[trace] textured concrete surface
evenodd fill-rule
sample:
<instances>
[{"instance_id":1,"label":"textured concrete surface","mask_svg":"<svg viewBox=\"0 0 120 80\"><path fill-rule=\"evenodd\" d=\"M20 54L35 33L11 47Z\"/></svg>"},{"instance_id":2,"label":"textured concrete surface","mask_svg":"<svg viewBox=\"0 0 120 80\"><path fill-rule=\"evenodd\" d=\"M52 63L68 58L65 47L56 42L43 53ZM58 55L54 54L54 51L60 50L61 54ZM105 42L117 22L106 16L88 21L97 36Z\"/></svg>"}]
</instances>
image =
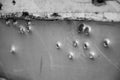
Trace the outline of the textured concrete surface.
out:
<instances>
[{"instance_id":1,"label":"textured concrete surface","mask_svg":"<svg viewBox=\"0 0 120 80\"><path fill-rule=\"evenodd\" d=\"M116 0L112 1L107 1L106 3L108 4L101 6L96 6L91 3L91 0L14 0L15 2L15 4L11 3L14 1L12 0L1 0L1 2L3 5L2 9L4 9L1 11L6 12L20 12L25 10L26 11L34 13L43 12L76 12L74 13L79 12L120 12L120 4L115 1Z\"/></svg>"},{"instance_id":2,"label":"textured concrete surface","mask_svg":"<svg viewBox=\"0 0 120 80\"><path fill-rule=\"evenodd\" d=\"M48 18L52 18L48 16L52 13L57 13L61 14L61 18L77 19L82 18L97 20L102 21L120 21L120 4L115 0L110 0L106 1L106 4L101 6L96 6L91 3L91 0L0 0L0 1L2 4L1 10L0 11L1 15L7 15L11 13L17 13L19 16L21 12L26 11L30 14L34 15L35 16L44 17L44 19L47 15ZM54 17L53 19L55 19Z\"/></svg>"}]
</instances>

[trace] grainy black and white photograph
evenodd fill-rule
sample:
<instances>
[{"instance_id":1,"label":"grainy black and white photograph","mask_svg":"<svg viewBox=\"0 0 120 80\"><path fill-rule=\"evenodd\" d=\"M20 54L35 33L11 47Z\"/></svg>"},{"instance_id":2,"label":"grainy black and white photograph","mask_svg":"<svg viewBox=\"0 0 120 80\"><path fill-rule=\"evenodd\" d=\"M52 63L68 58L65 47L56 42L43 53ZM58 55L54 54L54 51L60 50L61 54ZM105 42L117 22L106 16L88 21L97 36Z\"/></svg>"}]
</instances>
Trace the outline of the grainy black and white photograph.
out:
<instances>
[{"instance_id":1,"label":"grainy black and white photograph","mask_svg":"<svg viewBox=\"0 0 120 80\"><path fill-rule=\"evenodd\" d=\"M120 80L120 0L0 0L0 80Z\"/></svg>"}]
</instances>

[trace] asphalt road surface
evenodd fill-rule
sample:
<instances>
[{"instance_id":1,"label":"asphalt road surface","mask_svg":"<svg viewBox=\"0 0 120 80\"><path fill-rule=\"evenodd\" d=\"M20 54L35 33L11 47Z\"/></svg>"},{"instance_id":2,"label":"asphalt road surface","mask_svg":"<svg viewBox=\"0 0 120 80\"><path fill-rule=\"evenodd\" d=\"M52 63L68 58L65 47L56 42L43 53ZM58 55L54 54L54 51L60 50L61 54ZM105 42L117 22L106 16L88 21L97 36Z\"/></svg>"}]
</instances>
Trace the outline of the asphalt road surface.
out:
<instances>
[{"instance_id":1,"label":"asphalt road surface","mask_svg":"<svg viewBox=\"0 0 120 80\"><path fill-rule=\"evenodd\" d=\"M23 20L16 20L19 22L12 24L13 23L8 24L7 25L5 20L0 20L0 74L1 78L5 78L7 80L120 80L120 23L97 22L91 21L45 21L35 20L31 21L31 24L29 24L30 28L30 32L26 29L27 23ZM79 31L80 29L79 28L81 24L85 24L83 25L89 28L84 31Z\"/></svg>"}]
</instances>

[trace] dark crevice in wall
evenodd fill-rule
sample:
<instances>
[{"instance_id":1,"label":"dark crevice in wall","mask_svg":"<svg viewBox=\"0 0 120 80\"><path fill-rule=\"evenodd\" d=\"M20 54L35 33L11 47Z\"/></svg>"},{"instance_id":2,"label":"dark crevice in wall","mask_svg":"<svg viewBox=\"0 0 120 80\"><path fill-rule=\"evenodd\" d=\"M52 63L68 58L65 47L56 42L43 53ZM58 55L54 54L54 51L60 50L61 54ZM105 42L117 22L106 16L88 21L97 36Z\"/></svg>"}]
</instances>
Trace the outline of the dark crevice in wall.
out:
<instances>
[{"instance_id":1,"label":"dark crevice in wall","mask_svg":"<svg viewBox=\"0 0 120 80\"><path fill-rule=\"evenodd\" d=\"M12 0L12 4L15 5L16 3L16 1L14 0Z\"/></svg>"},{"instance_id":2,"label":"dark crevice in wall","mask_svg":"<svg viewBox=\"0 0 120 80\"><path fill-rule=\"evenodd\" d=\"M24 17L29 16L29 13L27 12L22 12L22 16Z\"/></svg>"},{"instance_id":3,"label":"dark crevice in wall","mask_svg":"<svg viewBox=\"0 0 120 80\"><path fill-rule=\"evenodd\" d=\"M2 10L3 5L0 1L0 10Z\"/></svg>"},{"instance_id":4,"label":"dark crevice in wall","mask_svg":"<svg viewBox=\"0 0 120 80\"><path fill-rule=\"evenodd\" d=\"M53 17L62 17L58 14L60 13L54 13L50 16Z\"/></svg>"},{"instance_id":5,"label":"dark crevice in wall","mask_svg":"<svg viewBox=\"0 0 120 80\"><path fill-rule=\"evenodd\" d=\"M101 6L106 4L106 0L92 0L92 4L94 4L96 6Z\"/></svg>"}]
</instances>

